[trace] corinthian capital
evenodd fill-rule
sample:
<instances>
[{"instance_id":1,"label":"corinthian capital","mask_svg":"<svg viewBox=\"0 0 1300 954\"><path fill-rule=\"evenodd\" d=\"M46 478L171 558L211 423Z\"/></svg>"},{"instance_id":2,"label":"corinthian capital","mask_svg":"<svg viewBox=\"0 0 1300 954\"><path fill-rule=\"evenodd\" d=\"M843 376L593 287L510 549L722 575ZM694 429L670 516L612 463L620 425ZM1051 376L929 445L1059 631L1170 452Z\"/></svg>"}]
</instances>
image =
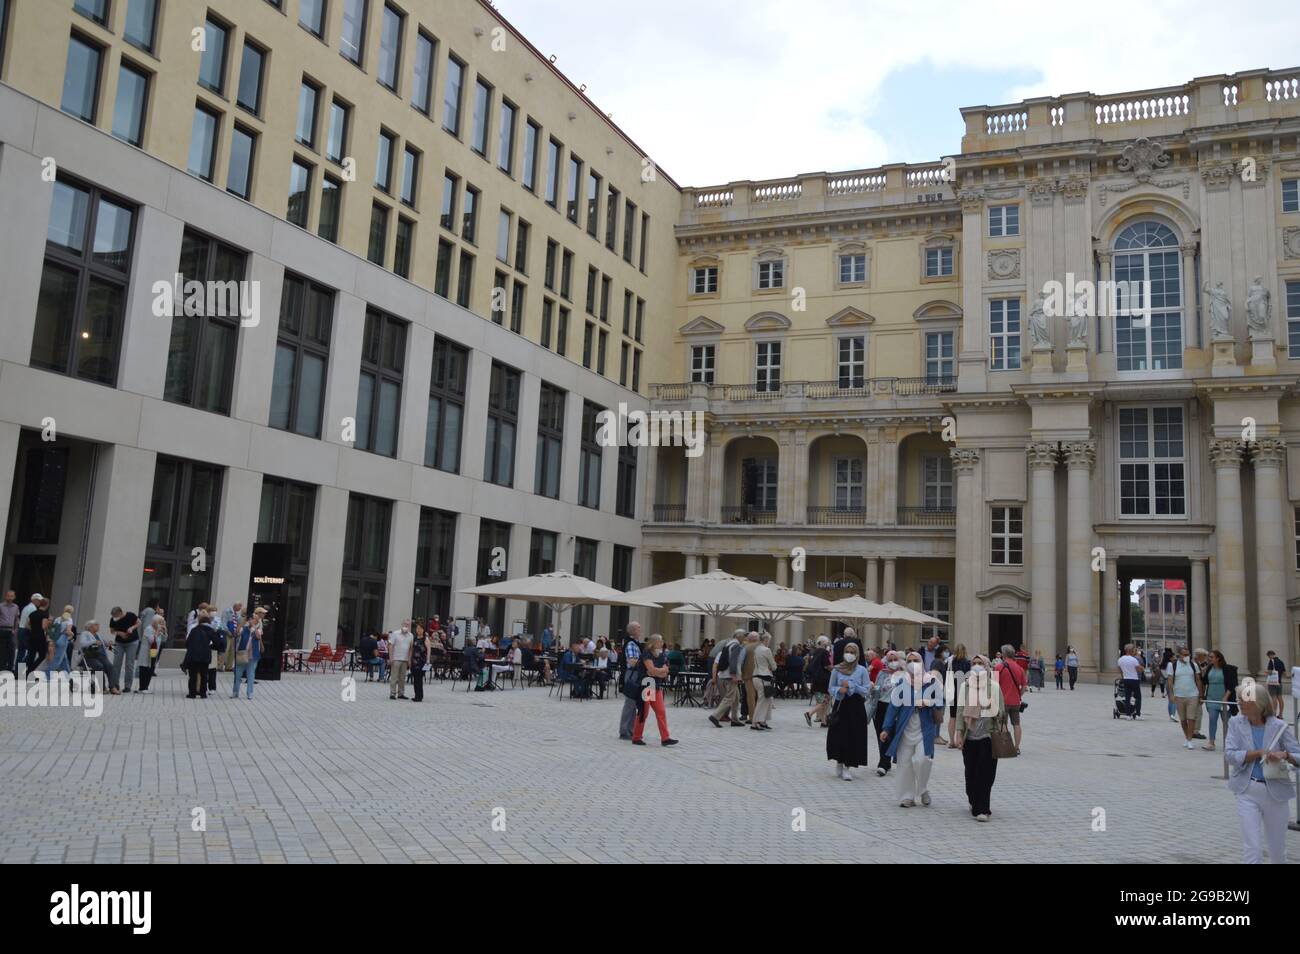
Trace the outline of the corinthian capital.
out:
<instances>
[{"instance_id":1,"label":"corinthian capital","mask_svg":"<svg viewBox=\"0 0 1300 954\"><path fill-rule=\"evenodd\" d=\"M979 450L967 448L954 448L950 450L950 455L954 472L958 475L971 475L979 460Z\"/></svg>"},{"instance_id":2,"label":"corinthian capital","mask_svg":"<svg viewBox=\"0 0 1300 954\"><path fill-rule=\"evenodd\" d=\"M1062 450L1068 469L1085 469L1091 471L1096 457L1096 447L1094 441L1074 441L1064 445Z\"/></svg>"},{"instance_id":3,"label":"corinthian capital","mask_svg":"<svg viewBox=\"0 0 1300 954\"><path fill-rule=\"evenodd\" d=\"M1286 455L1286 442L1280 439L1262 439L1252 444L1250 448L1252 460L1257 468L1262 466L1273 467L1280 467Z\"/></svg>"},{"instance_id":4,"label":"corinthian capital","mask_svg":"<svg viewBox=\"0 0 1300 954\"><path fill-rule=\"evenodd\" d=\"M1209 442L1209 455L1212 465L1219 468L1239 466L1242 458L1243 443L1235 439L1214 439Z\"/></svg>"},{"instance_id":5,"label":"corinthian capital","mask_svg":"<svg viewBox=\"0 0 1300 954\"><path fill-rule=\"evenodd\" d=\"M1031 442L1027 448L1027 453L1030 467L1036 469L1055 469L1059 461L1059 449L1055 443L1045 442Z\"/></svg>"}]
</instances>

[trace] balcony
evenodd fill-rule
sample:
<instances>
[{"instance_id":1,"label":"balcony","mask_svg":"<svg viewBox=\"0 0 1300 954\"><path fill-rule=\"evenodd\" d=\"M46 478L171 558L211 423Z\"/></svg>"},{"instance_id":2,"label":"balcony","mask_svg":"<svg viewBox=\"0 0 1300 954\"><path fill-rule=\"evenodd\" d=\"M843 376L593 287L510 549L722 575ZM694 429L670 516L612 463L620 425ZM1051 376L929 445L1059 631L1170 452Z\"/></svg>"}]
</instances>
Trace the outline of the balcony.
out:
<instances>
[{"instance_id":1,"label":"balcony","mask_svg":"<svg viewBox=\"0 0 1300 954\"><path fill-rule=\"evenodd\" d=\"M846 379L829 381L783 381L776 385L761 388L752 384L720 384L697 382L650 384L651 401L663 403L682 403L694 400L724 403L767 403L784 400L805 401L852 401L888 400L898 397L930 396L957 392L957 381L954 375L930 375L917 377L889 377Z\"/></svg>"},{"instance_id":2,"label":"balcony","mask_svg":"<svg viewBox=\"0 0 1300 954\"><path fill-rule=\"evenodd\" d=\"M845 507L807 506L807 524L815 526L858 526L865 525L866 519L866 511L864 507Z\"/></svg>"},{"instance_id":3,"label":"balcony","mask_svg":"<svg viewBox=\"0 0 1300 954\"><path fill-rule=\"evenodd\" d=\"M776 525L777 512L775 508L769 509L744 505L742 506L722 506L721 511L721 520L722 524L743 525Z\"/></svg>"},{"instance_id":4,"label":"balcony","mask_svg":"<svg viewBox=\"0 0 1300 954\"><path fill-rule=\"evenodd\" d=\"M899 506L897 514L897 525L903 527L955 527L955 507L915 507Z\"/></svg>"},{"instance_id":5,"label":"balcony","mask_svg":"<svg viewBox=\"0 0 1300 954\"><path fill-rule=\"evenodd\" d=\"M684 523L686 514L686 504L653 504L653 518L655 523Z\"/></svg>"}]
</instances>

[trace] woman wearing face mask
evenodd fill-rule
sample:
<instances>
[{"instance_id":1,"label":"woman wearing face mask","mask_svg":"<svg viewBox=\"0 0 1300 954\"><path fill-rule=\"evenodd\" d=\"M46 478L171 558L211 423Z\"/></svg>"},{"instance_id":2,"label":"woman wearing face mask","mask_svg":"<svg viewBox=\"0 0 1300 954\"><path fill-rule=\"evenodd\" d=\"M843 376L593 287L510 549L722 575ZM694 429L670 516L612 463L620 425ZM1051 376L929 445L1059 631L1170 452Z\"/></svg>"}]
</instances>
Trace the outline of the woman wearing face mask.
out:
<instances>
[{"instance_id":1,"label":"woman wearing face mask","mask_svg":"<svg viewBox=\"0 0 1300 954\"><path fill-rule=\"evenodd\" d=\"M988 822L991 814L990 797L996 774L997 762L992 753L991 727L996 720L1005 717L1005 704L1000 693L992 693L988 661L983 655L976 655L971 662L971 669L966 683L960 721L956 737L956 747L962 750L965 774L965 784L972 817L981 822ZM981 699L988 699L992 704L987 711L981 704Z\"/></svg>"},{"instance_id":2,"label":"woman wearing face mask","mask_svg":"<svg viewBox=\"0 0 1300 954\"><path fill-rule=\"evenodd\" d=\"M905 677L892 694L880 738L882 743L889 743L888 753L900 766L898 795L900 807L913 808L918 801L927 807L931 804L928 782L933 762L937 726L932 715L933 707L943 705L942 687L932 672L925 671L920 653L912 652L907 655Z\"/></svg>"},{"instance_id":3,"label":"woman wearing face mask","mask_svg":"<svg viewBox=\"0 0 1300 954\"><path fill-rule=\"evenodd\" d=\"M834 718L828 731L826 743L827 758L836 762L838 777L852 781L851 768L867 764L869 757L868 741L871 727L867 714L866 703L872 692L866 668L859 664L857 645L851 643L845 647L842 662L831 671L829 683L829 692Z\"/></svg>"},{"instance_id":4,"label":"woman wearing face mask","mask_svg":"<svg viewBox=\"0 0 1300 954\"><path fill-rule=\"evenodd\" d=\"M885 657L885 663L877 675L874 685L871 701L874 705L873 722L877 736L883 731L890 704L892 688L902 677L902 660L897 650L890 650ZM880 746L880 756L877 769L877 775L883 777L890 771L892 764L891 756L883 742Z\"/></svg>"}]
</instances>

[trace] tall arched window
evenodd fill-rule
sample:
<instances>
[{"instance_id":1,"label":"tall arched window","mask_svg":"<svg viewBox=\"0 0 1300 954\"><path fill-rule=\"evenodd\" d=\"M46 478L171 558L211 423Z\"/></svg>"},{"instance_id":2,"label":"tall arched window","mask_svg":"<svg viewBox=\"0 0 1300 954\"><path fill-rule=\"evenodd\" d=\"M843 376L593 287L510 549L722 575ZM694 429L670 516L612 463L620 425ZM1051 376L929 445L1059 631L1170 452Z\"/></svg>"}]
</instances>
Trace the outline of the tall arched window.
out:
<instances>
[{"instance_id":1,"label":"tall arched window","mask_svg":"<svg viewBox=\"0 0 1300 954\"><path fill-rule=\"evenodd\" d=\"M1135 289L1136 300L1129 296L1128 311L1136 311L1149 303L1150 315L1120 314L1115 317L1115 343L1117 371L1162 371L1182 368L1184 341L1181 261L1178 238L1168 226L1154 221L1142 221L1127 225L1114 241L1113 278L1118 288Z\"/></svg>"}]
</instances>

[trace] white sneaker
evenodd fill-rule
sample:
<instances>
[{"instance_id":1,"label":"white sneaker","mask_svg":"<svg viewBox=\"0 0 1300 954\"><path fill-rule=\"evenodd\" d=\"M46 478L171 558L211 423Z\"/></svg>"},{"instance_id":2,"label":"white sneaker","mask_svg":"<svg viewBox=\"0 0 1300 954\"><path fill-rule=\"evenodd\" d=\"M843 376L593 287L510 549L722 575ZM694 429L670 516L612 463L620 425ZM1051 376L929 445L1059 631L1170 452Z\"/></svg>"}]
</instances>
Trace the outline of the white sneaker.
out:
<instances>
[{"instance_id":1,"label":"white sneaker","mask_svg":"<svg viewBox=\"0 0 1300 954\"><path fill-rule=\"evenodd\" d=\"M844 777L845 769L842 763L837 763L836 770L837 777L842 779Z\"/></svg>"},{"instance_id":2,"label":"white sneaker","mask_svg":"<svg viewBox=\"0 0 1300 954\"><path fill-rule=\"evenodd\" d=\"M912 799L906 799L901 801L900 802L900 807L907 808L915 807L916 802Z\"/></svg>"},{"instance_id":3,"label":"white sneaker","mask_svg":"<svg viewBox=\"0 0 1300 954\"><path fill-rule=\"evenodd\" d=\"M877 767L876 773L879 777L883 777L888 773L885 769Z\"/></svg>"},{"instance_id":4,"label":"white sneaker","mask_svg":"<svg viewBox=\"0 0 1300 954\"><path fill-rule=\"evenodd\" d=\"M1195 749L1194 743L1190 741L1184 742L1184 747L1189 750Z\"/></svg>"},{"instance_id":5,"label":"white sneaker","mask_svg":"<svg viewBox=\"0 0 1300 954\"><path fill-rule=\"evenodd\" d=\"M921 797L921 801L922 805L927 807L931 805L931 798L930 794L927 790L922 793Z\"/></svg>"},{"instance_id":6,"label":"white sneaker","mask_svg":"<svg viewBox=\"0 0 1300 954\"><path fill-rule=\"evenodd\" d=\"M851 773L847 767L841 770L841 779L848 781L852 781L853 779Z\"/></svg>"},{"instance_id":7,"label":"white sneaker","mask_svg":"<svg viewBox=\"0 0 1300 954\"><path fill-rule=\"evenodd\" d=\"M990 816L986 814L980 814L975 817L977 822L990 822Z\"/></svg>"},{"instance_id":8,"label":"white sneaker","mask_svg":"<svg viewBox=\"0 0 1300 954\"><path fill-rule=\"evenodd\" d=\"M1169 718L1171 722L1175 722L1176 723L1178 721L1176 716L1174 715L1170 715Z\"/></svg>"}]
</instances>

